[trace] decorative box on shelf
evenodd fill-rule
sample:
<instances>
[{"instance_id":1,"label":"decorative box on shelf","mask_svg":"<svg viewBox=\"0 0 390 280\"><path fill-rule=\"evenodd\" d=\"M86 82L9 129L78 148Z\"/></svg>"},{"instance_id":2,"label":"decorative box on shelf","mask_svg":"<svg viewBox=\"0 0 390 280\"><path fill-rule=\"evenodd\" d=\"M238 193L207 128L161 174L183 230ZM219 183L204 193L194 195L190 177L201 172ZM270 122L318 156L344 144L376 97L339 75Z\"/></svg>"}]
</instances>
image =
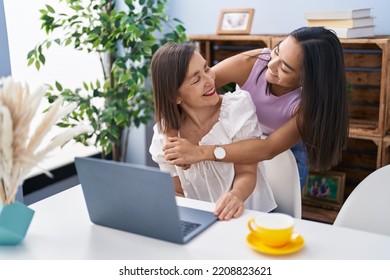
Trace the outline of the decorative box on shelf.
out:
<instances>
[{"instance_id":1,"label":"decorative box on shelf","mask_svg":"<svg viewBox=\"0 0 390 280\"><path fill-rule=\"evenodd\" d=\"M390 129L389 113L390 83L389 67L390 63L390 36L383 36L367 39L340 39L344 50L344 60L346 68L347 79L350 89L350 103L351 135L357 135L378 137L383 137Z\"/></svg>"}]
</instances>

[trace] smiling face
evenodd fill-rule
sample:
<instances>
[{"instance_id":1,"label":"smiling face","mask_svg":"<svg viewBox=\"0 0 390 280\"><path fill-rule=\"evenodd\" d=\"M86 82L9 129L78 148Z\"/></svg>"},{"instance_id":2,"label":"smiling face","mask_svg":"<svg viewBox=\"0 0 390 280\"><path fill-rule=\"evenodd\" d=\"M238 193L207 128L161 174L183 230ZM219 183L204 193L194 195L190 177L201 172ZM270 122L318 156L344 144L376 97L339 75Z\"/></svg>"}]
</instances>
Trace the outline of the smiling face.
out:
<instances>
[{"instance_id":1,"label":"smiling face","mask_svg":"<svg viewBox=\"0 0 390 280\"><path fill-rule=\"evenodd\" d=\"M293 37L289 36L271 51L271 59L268 64L268 68L266 72L266 78L268 82L272 84L272 93L285 93L294 90L300 86L300 79L302 70L303 56L302 50L300 45Z\"/></svg>"},{"instance_id":2,"label":"smiling face","mask_svg":"<svg viewBox=\"0 0 390 280\"><path fill-rule=\"evenodd\" d=\"M196 51L192 56L189 63L187 72L184 80L182 84L179 89L179 97L177 100L177 104L180 104L182 108L186 111L197 108L202 108L210 106L215 106L219 101L219 97L216 91L215 86L215 74L213 70L208 66L204 58Z\"/></svg>"}]
</instances>

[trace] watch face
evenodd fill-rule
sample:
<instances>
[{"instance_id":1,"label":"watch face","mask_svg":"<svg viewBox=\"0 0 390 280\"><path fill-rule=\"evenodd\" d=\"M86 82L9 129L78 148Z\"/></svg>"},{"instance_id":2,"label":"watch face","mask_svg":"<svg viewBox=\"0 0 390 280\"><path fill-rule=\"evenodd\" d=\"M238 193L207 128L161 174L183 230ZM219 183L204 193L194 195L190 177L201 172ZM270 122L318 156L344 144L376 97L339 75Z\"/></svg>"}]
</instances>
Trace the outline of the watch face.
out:
<instances>
[{"instance_id":1,"label":"watch face","mask_svg":"<svg viewBox=\"0 0 390 280\"><path fill-rule=\"evenodd\" d=\"M214 155L216 158L216 159L220 160L224 158L226 156L226 152L224 148L220 146L216 147L214 151Z\"/></svg>"}]
</instances>

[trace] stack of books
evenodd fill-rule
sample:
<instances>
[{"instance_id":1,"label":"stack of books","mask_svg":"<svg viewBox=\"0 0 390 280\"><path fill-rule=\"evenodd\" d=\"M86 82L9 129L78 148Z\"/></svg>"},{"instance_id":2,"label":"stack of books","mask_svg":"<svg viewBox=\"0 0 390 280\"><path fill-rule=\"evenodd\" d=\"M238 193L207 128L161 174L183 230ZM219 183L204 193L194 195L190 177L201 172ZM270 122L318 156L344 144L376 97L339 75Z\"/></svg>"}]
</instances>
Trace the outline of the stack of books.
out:
<instances>
[{"instance_id":1,"label":"stack of books","mask_svg":"<svg viewBox=\"0 0 390 280\"><path fill-rule=\"evenodd\" d=\"M350 38L373 37L375 34L375 30L374 17L371 16L371 8L366 8L364 9L352 9L336 10L308 11L304 13L304 16L307 21L307 26L322 26L334 30L339 38Z\"/></svg>"}]
</instances>

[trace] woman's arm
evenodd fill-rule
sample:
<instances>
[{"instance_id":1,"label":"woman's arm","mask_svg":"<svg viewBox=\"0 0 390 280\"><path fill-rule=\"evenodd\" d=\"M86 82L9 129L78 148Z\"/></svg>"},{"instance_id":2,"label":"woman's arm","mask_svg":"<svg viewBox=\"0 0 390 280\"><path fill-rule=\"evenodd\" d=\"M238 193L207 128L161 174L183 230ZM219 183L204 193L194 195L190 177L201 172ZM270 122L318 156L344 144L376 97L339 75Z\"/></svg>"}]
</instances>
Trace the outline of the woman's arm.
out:
<instances>
[{"instance_id":1,"label":"woman's arm","mask_svg":"<svg viewBox=\"0 0 390 280\"><path fill-rule=\"evenodd\" d=\"M248 78L253 66L258 58L259 54L261 53L262 49L257 49L253 50L250 50L225 59L214 66L212 68L216 75L215 84L217 88L229 83L233 82L241 86L245 83Z\"/></svg>"},{"instance_id":2,"label":"woman's arm","mask_svg":"<svg viewBox=\"0 0 390 280\"><path fill-rule=\"evenodd\" d=\"M178 176L176 176L172 178L173 180L173 182L175 190L176 196L185 197L184 194L184 192L181 185L181 182Z\"/></svg>"},{"instance_id":3,"label":"woman's arm","mask_svg":"<svg viewBox=\"0 0 390 280\"><path fill-rule=\"evenodd\" d=\"M226 157L221 161L225 162L244 163L257 163L261 161L270 159L294 146L301 139L298 129L295 116L281 127L275 131L266 139L256 139L239 141L231 144L223 145L226 151ZM197 146L182 138L176 137L171 137L164 147L165 158L172 164L192 164L203 161L208 160L210 161L215 160L214 153L215 146Z\"/></svg>"},{"instance_id":4,"label":"woman's arm","mask_svg":"<svg viewBox=\"0 0 390 280\"><path fill-rule=\"evenodd\" d=\"M234 217L235 218L241 216L244 210L244 203L246 199L250 196L255 188L256 183L257 169L257 164L235 164L235 176L233 182L232 187L230 191L222 194L216 203L216 207L214 213L221 220L229 220Z\"/></svg>"}]
</instances>

